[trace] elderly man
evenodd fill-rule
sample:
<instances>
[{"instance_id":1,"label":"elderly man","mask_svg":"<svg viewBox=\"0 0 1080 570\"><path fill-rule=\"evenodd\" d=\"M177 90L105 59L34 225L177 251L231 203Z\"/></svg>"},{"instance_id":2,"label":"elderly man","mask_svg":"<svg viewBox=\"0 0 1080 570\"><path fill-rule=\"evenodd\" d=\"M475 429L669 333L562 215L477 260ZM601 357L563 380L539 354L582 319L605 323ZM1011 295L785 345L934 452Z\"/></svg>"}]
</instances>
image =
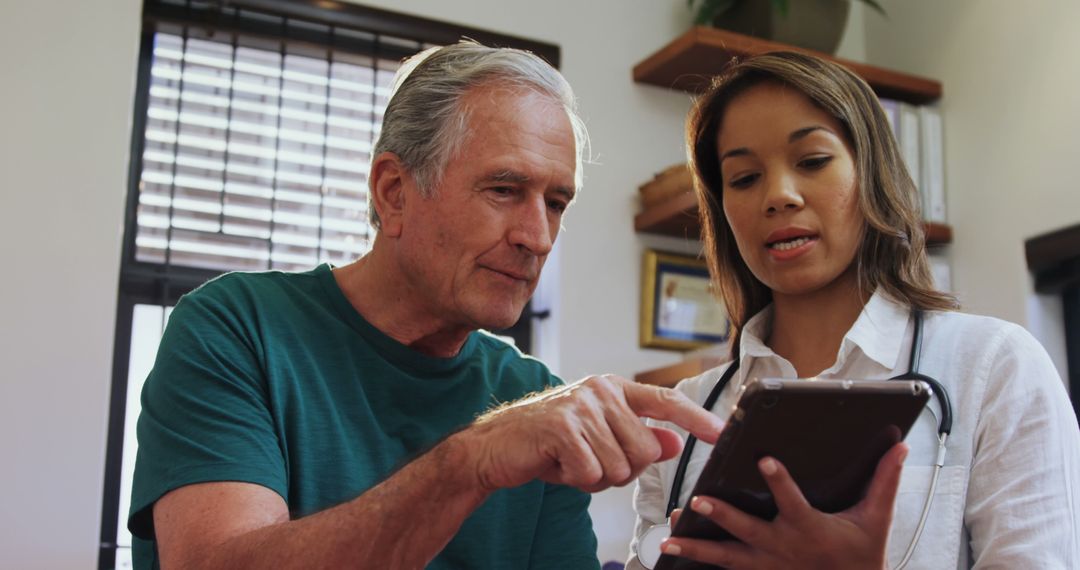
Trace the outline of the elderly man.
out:
<instances>
[{"instance_id":1,"label":"elderly man","mask_svg":"<svg viewBox=\"0 0 1080 570\"><path fill-rule=\"evenodd\" d=\"M602 375L565 386L541 364L479 329L509 327L530 297L578 186L584 130L574 112L571 89L556 71L531 54L463 43L431 51L405 67L386 111L369 176L370 202L377 235L371 252L348 266L297 273L228 274L203 286L177 304L144 392L130 526L137 539L135 558L139 567L226 568L596 568L597 563L585 492L628 483L649 463L675 455L682 444L672 431L644 427L639 415L671 421L712 442L722 427L714 417L675 392Z\"/></svg>"}]
</instances>

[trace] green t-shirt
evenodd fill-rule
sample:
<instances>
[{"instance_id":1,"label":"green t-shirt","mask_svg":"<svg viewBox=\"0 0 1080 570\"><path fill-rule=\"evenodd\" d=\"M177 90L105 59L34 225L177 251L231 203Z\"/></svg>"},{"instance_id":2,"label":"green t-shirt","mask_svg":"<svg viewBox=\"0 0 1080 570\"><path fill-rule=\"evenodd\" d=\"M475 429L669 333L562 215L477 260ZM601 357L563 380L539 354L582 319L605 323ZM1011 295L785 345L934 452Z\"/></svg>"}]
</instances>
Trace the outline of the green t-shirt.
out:
<instances>
[{"instance_id":1,"label":"green t-shirt","mask_svg":"<svg viewBox=\"0 0 1080 570\"><path fill-rule=\"evenodd\" d=\"M217 278L181 299L173 311L161 342L155 365L144 386L137 432L139 445L128 525L134 536L133 554L137 568L157 567L152 516L152 504L166 492L188 484L212 481L243 481L265 486L283 496L294 518L306 516L355 498L449 434L494 405L560 383L544 365L485 332L472 332L455 358L431 358L396 342L362 319L339 289L328 265L303 273L234 273ZM536 481L493 493L466 521L428 568L539 569L598 568L595 538L587 511L589 496L571 488Z\"/></svg>"}]
</instances>

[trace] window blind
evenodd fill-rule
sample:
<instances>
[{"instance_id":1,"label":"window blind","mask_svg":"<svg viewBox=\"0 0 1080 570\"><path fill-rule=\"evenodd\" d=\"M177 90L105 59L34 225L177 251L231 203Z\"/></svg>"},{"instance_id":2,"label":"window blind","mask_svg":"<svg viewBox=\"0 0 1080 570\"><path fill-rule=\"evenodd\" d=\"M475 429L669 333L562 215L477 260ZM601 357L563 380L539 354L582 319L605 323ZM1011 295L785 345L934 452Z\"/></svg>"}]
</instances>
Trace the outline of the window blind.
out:
<instances>
[{"instance_id":1,"label":"window blind","mask_svg":"<svg viewBox=\"0 0 1080 570\"><path fill-rule=\"evenodd\" d=\"M198 38L194 30L183 28L170 32L159 31L154 35L144 145L136 211L135 261L219 270L305 270L322 261L343 265L369 250L373 232L368 223L367 170L398 62L368 54L354 54L306 45L226 34Z\"/></svg>"}]
</instances>

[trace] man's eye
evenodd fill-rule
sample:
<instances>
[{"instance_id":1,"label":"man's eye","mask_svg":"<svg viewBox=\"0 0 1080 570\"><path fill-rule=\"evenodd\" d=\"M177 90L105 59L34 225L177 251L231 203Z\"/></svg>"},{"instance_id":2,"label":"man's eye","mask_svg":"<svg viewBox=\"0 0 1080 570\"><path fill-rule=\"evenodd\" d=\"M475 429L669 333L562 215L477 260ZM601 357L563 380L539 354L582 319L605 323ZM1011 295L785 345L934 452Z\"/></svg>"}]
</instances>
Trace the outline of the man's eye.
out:
<instances>
[{"instance_id":1,"label":"man's eye","mask_svg":"<svg viewBox=\"0 0 1080 570\"><path fill-rule=\"evenodd\" d=\"M499 195L509 195L513 193L513 188L509 187L502 186L498 187L492 187L488 190Z\"/></svg>"},{"instance_id":2,"label":"man's eye","mask_svg":"<svg viewBox=\"0 0 1080 570\"><path fill-rule=\"evenodd\" d=\"M751 186L759 177L757 173L744 176L742 176L732 179L729 183L730 187L739 189Z\"/></svg>"},{"instance_id":3,"label":"man's eye","mask_svg":"<svg viewBox=\"0 0 1080 570\"><path fill-rule=\"evenodd\" d=\"M550 200L548 203L548 207L554 211L560 214L564 212L567 208L567 203L557 200Z\"/></svg>"},{"instance_id":4,"label":"man's eye","mask_svg":"<svg viewBox=\"0 0 1080 570\"><path fill-rule=\"evenodd\" d=\"M817 170L822 168L828 164L832 159L833 157L825 155L823 156L817 156L804 159L798 163L799 166L810 170Z\"/></svg>"}]
</instances>

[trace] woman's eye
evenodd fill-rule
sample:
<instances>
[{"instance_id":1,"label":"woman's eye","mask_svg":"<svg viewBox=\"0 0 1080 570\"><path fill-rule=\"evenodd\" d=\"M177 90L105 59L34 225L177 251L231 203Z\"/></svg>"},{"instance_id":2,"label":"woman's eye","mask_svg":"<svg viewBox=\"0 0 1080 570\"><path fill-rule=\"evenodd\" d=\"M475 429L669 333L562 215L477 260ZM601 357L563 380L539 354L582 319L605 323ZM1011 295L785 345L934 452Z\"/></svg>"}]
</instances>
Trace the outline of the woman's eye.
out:
<instances>
[{"instance_id":1,"label":"woman's eye","mask_svg":"<svg viewBox=\"0 0 1080 570\"><path fill-rule=\"evenodd\" d=\"M806 158L798 162L798 166L811 170L817 170L822 168L828 164L832 160L832 156L825 155L823 156L818 156Z\"/></svg>"},{"instance_id":2,"label":"woman's eye","mask_svg":"<svg viewBox=\"0 0 1080 570\"><path fill-rule=\"evenodd\" d=\"M728 183L730 187L739 189L748 187L754 183L758 179L759 175L757 174L748 174L750 175L740 176L733 179Z\"/></svg>"}]
</instances>

